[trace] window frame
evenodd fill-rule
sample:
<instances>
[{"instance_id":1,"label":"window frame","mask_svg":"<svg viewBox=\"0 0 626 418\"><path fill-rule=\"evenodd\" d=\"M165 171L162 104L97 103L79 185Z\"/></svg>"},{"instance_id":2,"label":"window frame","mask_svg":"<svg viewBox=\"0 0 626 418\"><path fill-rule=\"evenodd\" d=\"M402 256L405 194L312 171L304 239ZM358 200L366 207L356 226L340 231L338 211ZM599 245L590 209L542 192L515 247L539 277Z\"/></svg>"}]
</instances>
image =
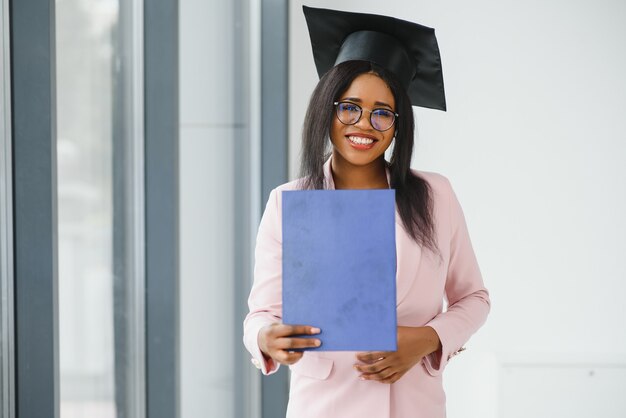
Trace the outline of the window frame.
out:
<instances>
[{"instance_id":1,"label":"window frame","mask_svg":"<svg viewBox=\"0 0 626 418\"><path fill-rule=\"evenodd\" d=\"M7 54L7 34L10 28L11 75L10 92L4 91L3 99L11 113L11 136L3 135L3 150L10 148L11 168L7 170L13 175L10 181L4 180L1 186L12 185L12 190L0 204L13 210L12 231L2 230L3 241L14 245L9 257L14 263L9 272L2 263L2 290L5 297L5 282L13 285L14 294L8 294L10 312L15 312L15 328L7 330L2 316L2 331L15 346L15 358L9 358L8 364L14 368L16 378L8 377L8 395L17 417L35 417L58 418L60 414L57 241L55 3L32 0L2 0L3 12L10 11L3 26L3 54ZM131 373L137 384L135 412L150 418L175 418L179 416L178 231L178 0L160 0L148 2L134 0L132 4L134 20L133 43L134 48L132 100L133 111L142 113L132 125L134 141L130 146L133 160L130 192L137 195L129 205L141 215L133 218L131 251L135 276L146 280L134 283L132 315L139 318L130 332L137 338L134 361L138 367ZM6 222L7 216L3 213L0 222Z\"/></svg>"},{"instance_id":2,"label":"window frame","mask_svg":"<svg viewBox=\"0 0 626 418\"><path fill-rule=\"evenodd\" d=\"M12 167L11 134L11 91L10 82L9 7L8 0L0 0L0 19L2 30L0 34L0 102L0 147L0 418L13 418L15 414L14 401L14 375L13 362L14 358L13 333L13 248L12 201Z\"/></svg>"}]
</instances>

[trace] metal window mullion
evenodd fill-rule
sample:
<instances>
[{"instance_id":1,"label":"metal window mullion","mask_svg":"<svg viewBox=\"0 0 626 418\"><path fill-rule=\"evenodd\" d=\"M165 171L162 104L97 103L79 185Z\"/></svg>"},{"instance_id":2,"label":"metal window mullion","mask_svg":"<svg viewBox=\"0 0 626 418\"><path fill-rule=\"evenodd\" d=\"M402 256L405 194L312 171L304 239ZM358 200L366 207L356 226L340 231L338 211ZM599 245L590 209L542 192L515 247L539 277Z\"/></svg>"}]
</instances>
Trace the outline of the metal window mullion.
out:
<instances>
[{"instance_id":1,"label":"metal window mullion","mask_svg":"<svg viewBox=\"0 0 626 418\"><path fill-rule=\"evenodd\" d=\"M249 205L247 211L247 223L249 230L246 236L247 242L242 243L248 251L246 255L249 268L244 272L248 275L242 279L244 286L242 294L236 294L239 304L243 304L242 310L246 313L248 308L246 300L253 283L254 250L256 241L256 227L260 221L263 204L261 200L261 149L261 4L262 0L249 0L245 2L248 10L248 28L247 38L248 50L247 81L249 86L247 102L249 107L248 116L248 124L249 168L247 182L248 187ZM261 374L249 364L249 354L239 339L236 344L244 351L243 358L238 360L246 367L242 377L248 381L244 385L247 390L247 399L246 412L250 418L261 418L262 407L261 394Z\"/></svg>"},{"instance_id":2,"label":"metal window mullion","mask_svg":"<svg viewBox=\"0 0 626 418\"><path fill-rule=\"evenodd\" d=\"M118 416L145 418L145 300L144 163L143 60L143 0L132 0L120 4L119 25L117 32L117 81L114 92L114 170L114 263L115 281L114 285L115 323L115 399Z\"/></svg>"},{"instance_id":3,"label":"metal window mullion","mask_svg":"<svg viewBox=\"0 0 626 418\"><path fill-rule=\"evenodd\" d=\"M10 72L9 15L8 0L2 0L0 4L0 20L2 28L0 50L0 121L0 299L0 358L2 362L0 366L0 418L11 418L15 417L14 388L13 293L13 236L12 213L12 171L11 128Z\"/></svg>"},{"instance_id":4,"label":"metal window mullion","mask_svg":"<svg viewBox=\"0 0 626 418\"><path fill-rule=\"evenodd\" d=\"M271 190L278 185L288 180L288 122L287 124L288 112L275 112L274 109L289 109L288 100L288 20L289 2L285 0L262 0L261 5L261 156L261 184L262 202L266 202ZM262 418L285 416L288 400L288 377L287 368L281 368L277 373L263 377L261 386L262 408Z\"/></svg>"},{"instance_id":5,"label":"metal window mullion","mask_svg":"<svg viewBox=\"0 0 626 418\"><path fill-rule=\"evenodd\" d=\"M233 303L235 323L241 325L249 309L246 302L252 282L254 259L253 253L256 230L260 216L260 181L260 160L259 156L260 144L259 118L260 106L259 78L260 74L260 7L259 0L234 0L233 5L234 26L233 41L233 62L235 86L234 90L233 113L237 118L236 123L242 127L234 130L235 143L234 164L235 169L233 178L234 184L235 213L234 234L234 252L241 260L234 265L234 296ZM241 342L241 332L234 332L233 344L237 353L233 367L235 379L235 387L247 402L235 401L234 416L239 417L260 418L261 409L260 396L260 377L258 371L249 363L250 355Z\"/></svg>"},{"instance_id":6,"label":"metal window mullion","mask_svg":"<svg viewBox=\"0 0 626 418\"><path fill-rule=\"evenodd\" d=\"M13 176L13 247L15 334L15 412L17 417L40 418L57 418L59 414L59 384L57 234L56 107L55 29L55 3L51 1L25 0L12 0L10 6L11 83L12 172Z\"/></svg>"},{"instance_id":7,"label":"metal window mullion","mask_svg":"<svg viewBox=\"0 0 626 418\"><path fill-rule=\"evenodd\" d=\"M114 145L113 164L114 188L113 192L114 204L114 286L115 372L115 398L117 415L122 417L145 418L145 280L144 152L143 71L143 0L132 0L120 4L119 21L116 33L117 41L116 83L114 89Z\"/></svg>"},{"instance_id":8,"label":"metal window mullion","mask_svg":"<svg viewBox=\"0 0 626 418\"><path fill-rule=\"evenodd\" d=\"M145 128L145 203L146 342L146 412L148 418L176 418L180 415L179 374L179 265L178 185L179 181L178 164L179 111L178 106L178 0L153 0L144 2L144 83L145 87L144 106Z\"/></svg>"},{"instance_id":9,"label":"metal window mullion","mask_svg":"<svg viewBox=\"0 0 626 418\"><path fill-rule=\"evenodd\" d=\"M288 42L288 28L289 2L285 0L263 0L261 4L261 133L261 181L262 199L265 203L272 189L288 180ZM275 109L285 109L285 112L276 112Z\"/></svg>"},{"instance_id":10,"label":"metal window mullion","mask_svg":"<svg viewBox=\"0 0 626 418\"><path fill-rule=\"evenodd\" d=\"M145 263L145 166L144 158L145 152L144 117L144 25L143 0L132 0L132 74L131 78L132 90L131 104L132 108L132 129L130 147L132 180L128 209L132 212L127 215L132 221L132 275L134 282L132 300L132 316L134 326L131 330L134 340L133 348L132 369L134 388L133 406L134 412L133 416L139 418L146 418L146 362L145 341L146 335L145 292L146 286Z\"/></svg>"}]
</instances>

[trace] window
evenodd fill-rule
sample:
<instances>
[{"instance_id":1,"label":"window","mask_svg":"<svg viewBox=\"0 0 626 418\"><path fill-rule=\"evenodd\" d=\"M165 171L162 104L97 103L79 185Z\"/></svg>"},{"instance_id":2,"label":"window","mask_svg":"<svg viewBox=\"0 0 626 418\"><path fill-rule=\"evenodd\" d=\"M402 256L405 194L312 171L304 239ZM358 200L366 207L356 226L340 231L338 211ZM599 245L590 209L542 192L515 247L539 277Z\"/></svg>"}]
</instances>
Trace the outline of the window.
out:
<instances>
[{"instance_id":1,"label":"window","mask_svg":"<svg viewBox=\"0 0 626 418\"><path fill-rule=\"evenodd\" d=\"M143 216L141 181L141 130L136 129L138 121L144 122L134 92L139 69L134 59L142 54L134 52L134 35L141 29L133 18L134 2L122 2L118 0L56 0L56 9L58 242L60 390L61 418L87 417L102 418L141 417L144 403L143 384L143 233L141 228Z\"/></svg>"}]
</instances>

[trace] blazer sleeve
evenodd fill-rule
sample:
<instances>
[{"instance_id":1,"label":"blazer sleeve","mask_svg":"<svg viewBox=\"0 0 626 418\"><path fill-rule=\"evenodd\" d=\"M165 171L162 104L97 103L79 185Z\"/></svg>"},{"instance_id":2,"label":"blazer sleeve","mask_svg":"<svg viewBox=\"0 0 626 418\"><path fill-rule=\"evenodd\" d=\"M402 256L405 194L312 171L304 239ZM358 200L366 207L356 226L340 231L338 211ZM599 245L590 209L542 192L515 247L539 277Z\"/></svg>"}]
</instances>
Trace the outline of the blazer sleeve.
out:
<instances>
[{"instance_id":1,"label":"blazer sleeve","mask_svg":"<svg viewBox=\"0 0 626 418\"><path fill-rule=\"evenodd\" d=\"M475 332L483 325L490 310L490 301L489 294L484 285L477 261L472 246L463 212L456 196L450 184L446 179L449 212L450 234L450 255L445 286L445 293L448 304L447 310L439 314L426 324L436 330L441 342L441 349L425 357L424 362L427 371L434 376L441 374L450 359L464 349L464 345Z\"/></svg>"},{"instance_id":2,"label":"blazer sleeve","mask_svg":"<svg viewBox=\"0 0 626 418\"><path fill-rule=\"evenodd\" d=\"M264 327L273 323L282 323L282 234L279 196L281 192L275 189L271 192L259 226L256 242L255 253L254 282L248 300L249 312L243 322L244 334L243 340L245 346L252 356L251 362L265 374L272 374L278 370L280 364L264 356L261 351L258 344L258 332Z\"/></svg>"}]
</instances>

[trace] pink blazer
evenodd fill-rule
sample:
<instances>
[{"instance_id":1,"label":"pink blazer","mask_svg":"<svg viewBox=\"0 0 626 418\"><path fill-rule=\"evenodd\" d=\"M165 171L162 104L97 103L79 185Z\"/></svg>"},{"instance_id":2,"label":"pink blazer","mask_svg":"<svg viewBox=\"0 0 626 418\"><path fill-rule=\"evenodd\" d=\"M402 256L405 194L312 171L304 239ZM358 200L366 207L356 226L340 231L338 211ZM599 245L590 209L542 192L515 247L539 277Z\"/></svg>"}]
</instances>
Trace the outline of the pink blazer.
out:
<instances>
[{"instance_id":1,"label":"pink blazer","mask_svg":"<svg viewBox=\"0 0 626 418\"><path fill-rule=\"evenodd\" d=\"M402 418L430 418L445 417L445 399L441 374L450 359L465 348L462 347L485 321L490 309L490 303L472 247L462 210L448 180L439 174L414 171L430 184L434 200L434 213L437 239L442 259L415 243L405 231L396 211L397 285L397 319L400 326L432 326L442 341L442 350L426 357L395 383L390 385L372 381L361 381L352 366L356 361L355 352L306 352L299 362L291 366L290 394L287 417L300 418L342 418L351 417ZM258 346L257 335L262 327L282 320L281 280L282 268L281 191L297 189L297 180L280 186L272 191L259 227L255 253L254 283L248 301L250 311L244 322L244 343L252 357L252 362L265 374L272 374L280 365L264 359ZM334 189L329 159L324 167L327 189ZM449 307L444 310L444 299Z\"/></svg>"}]
</instances>

